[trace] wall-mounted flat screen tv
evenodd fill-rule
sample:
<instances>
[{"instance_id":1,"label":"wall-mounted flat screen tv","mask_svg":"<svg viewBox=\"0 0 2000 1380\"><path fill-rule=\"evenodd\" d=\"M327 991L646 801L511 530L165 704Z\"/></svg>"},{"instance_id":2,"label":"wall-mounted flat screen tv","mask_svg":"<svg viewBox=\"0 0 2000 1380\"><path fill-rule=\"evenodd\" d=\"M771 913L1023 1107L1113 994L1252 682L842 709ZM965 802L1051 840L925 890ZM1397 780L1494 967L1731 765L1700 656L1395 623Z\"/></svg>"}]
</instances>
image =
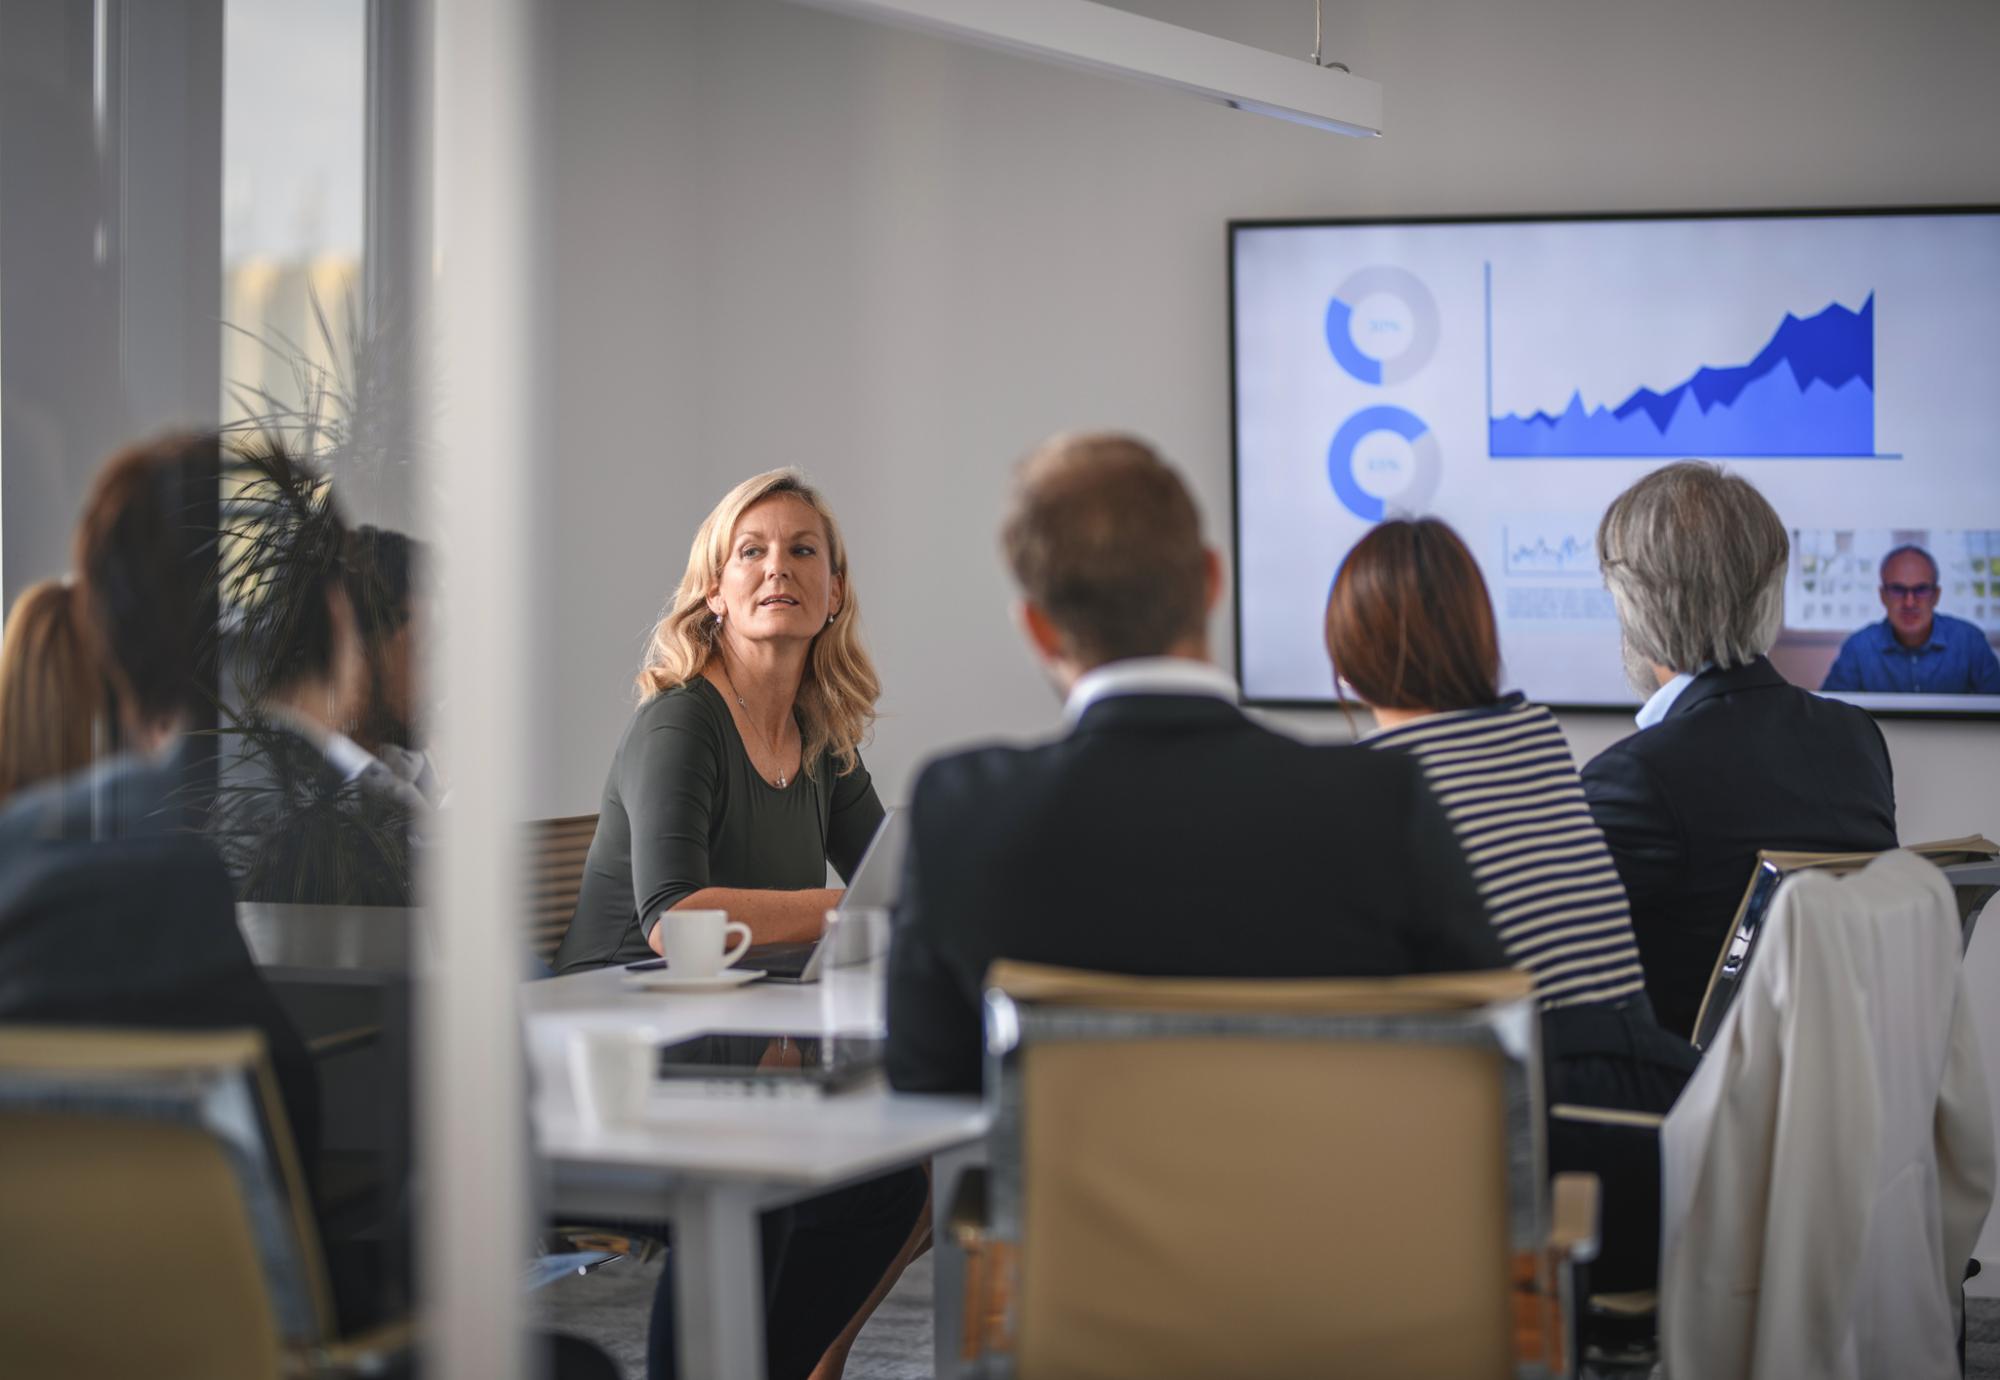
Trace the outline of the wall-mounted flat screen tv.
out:
<instances>
[{"instance_id":1,"label":"wall-mounted flat screen tv","mask_svg":"<svg viewBox=\"0 0 2000 1380\"><path fill-rule=\"evenodd\" d=\"M1246 700L1267 704L1325 704L1337 699L1321 633L1325 597L1345 552L1384 516L1432 514L1451 522L1480 559L1496 612L1507 686L1559 707L1632 706L1612 604L1597 566L1593 534L1610 499L1652 468L1688 457L1716 461L1757 485L1790 531L1784 626L1771 660L1792 681L1888 713L2000 715L2000 391L2000 207L1927 210L1402 221L1236 222L1230 225L1237 660ZM1927 560L1898 559L1885 576L1883 558L1911 546Z\"/></svg>"}]
</instances>

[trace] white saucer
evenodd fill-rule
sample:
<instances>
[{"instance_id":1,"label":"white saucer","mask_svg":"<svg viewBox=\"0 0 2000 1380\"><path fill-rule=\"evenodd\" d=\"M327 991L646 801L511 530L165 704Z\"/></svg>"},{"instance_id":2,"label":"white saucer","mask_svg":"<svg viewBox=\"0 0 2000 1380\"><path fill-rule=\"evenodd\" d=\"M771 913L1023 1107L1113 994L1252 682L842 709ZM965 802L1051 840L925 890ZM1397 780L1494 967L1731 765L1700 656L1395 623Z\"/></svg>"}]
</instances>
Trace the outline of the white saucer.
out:
<instances>
[{"instance_id":1,"label":"white saucer","mask_svg":"<svg viewBox=\"0 0 2000 1380\"><path fill-rule=\"evenodd\" d=\"M768 976L764 970L730 968L713 975L697 977L676 977L670 972L645 972L631 975L626 985L644 990L685 992L729 990Z\"/></svg>"}]
</instances>

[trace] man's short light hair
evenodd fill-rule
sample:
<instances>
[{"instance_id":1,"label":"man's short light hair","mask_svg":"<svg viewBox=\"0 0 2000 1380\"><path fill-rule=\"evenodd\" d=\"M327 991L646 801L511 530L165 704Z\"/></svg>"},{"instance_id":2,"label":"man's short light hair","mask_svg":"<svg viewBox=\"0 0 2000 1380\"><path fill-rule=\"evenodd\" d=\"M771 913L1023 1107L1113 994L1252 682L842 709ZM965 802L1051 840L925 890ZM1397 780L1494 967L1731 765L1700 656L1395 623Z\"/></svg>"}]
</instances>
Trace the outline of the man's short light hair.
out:
<instances>
[{"instance_id":1,"label":"man's short light hair","mask_svg":"<svg viewBox=\"0 0 2000 1380\"><path fill-rule=\"evenodd\" d=\"M1023 596L1043 610L1069 641L1072 653L1088 665L1167 653L1178 644L1202 636L1207 615L1207 559L1195 504L1180 476L1144 441L1116 433L1073 433L1055 436L1032 452L1020 466L1002 536L1003 550Z\"/></svg>"},{"instance_id":2,"label":"man's short light hair","mask_svg":"<svg viewBox=\"0 0 2000 1380\"><path fill-rule=\"evenodd\" d=\"M1941 575L1940 568L1934 557L1923 546L1907 543L1898 546L1887 552L1878 565L1878 581L1886 583L1887 571L1891 562L1903 555L1916 555L1924 559L1931 572L1931 582L1935 584L1940 582Z\"/></svg>"},{"instance_id":3,"label":"man's short light hair","mask_svg":"<svg viewBox=\"0 0 2000 1380\"><path fill-rule=\"evenodd\" d=\"M1659 468L1630 487L1610 505L1596 535L1597 554L1629 650L1638 656L1677 672L1693 672L1708 664L1727 669L1748 663L1770 650L1781 630L1789 538L1774 509L1748 481L1708 462L1685 461Z\"/></svg>"}]
</instances>

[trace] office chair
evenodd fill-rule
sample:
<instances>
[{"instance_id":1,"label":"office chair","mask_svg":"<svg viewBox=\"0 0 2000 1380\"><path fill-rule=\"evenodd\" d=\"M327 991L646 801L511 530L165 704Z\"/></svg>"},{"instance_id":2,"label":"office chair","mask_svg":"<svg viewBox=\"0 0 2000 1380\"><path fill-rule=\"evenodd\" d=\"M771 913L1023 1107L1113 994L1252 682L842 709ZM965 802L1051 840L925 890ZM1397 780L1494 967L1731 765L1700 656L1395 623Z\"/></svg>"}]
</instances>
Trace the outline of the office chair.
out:
<instances>
[{"instance_id":1,"label":"office chair","mask_svg":"<svg viewBox=\"0 0 2000 1380\"><path fill-rule=\"evenodd\" d=\"M1759 951L1706 1056L1662 1126L1663 1179L1660 1323L1663 1359L1670 1373L1717 1379L1766 1375L1956 1377L1963 1278L1996 1185L1994 1130L1971 998L1962 978L1962 921L1953 889L1937 867L1907 851L1892 851L1847 876L1807 868L1781 883Z\"/></svg>"},{"instance_id":2,"label":"office chair","mask_svg":"<svg viewBox=\"0 0 2000 1380\"><path fill-rule=\"evenodd\" d=\"M192 1376L223 1380L383 1375L404 1360L413 1336L407 1319L352 1337L338 1337L319 1236L261 1035L251 1031L195 1032L17 1026L0 1029L0 1325L10 1373L69 1377Z\"/></svg>"},{"instance_id":3,"label":"office chair","mask_svg":"<svg viewBox=\"0 0 2000 1380\"><path fill-rule=\"evenodd\" d=\"M1595 1250L1595 1179L1568 1175L1551 1190L1542 1170L1538 1031L1528 975L1509 972L1370 980L1254 981L1126 978L1002 962L988 975L987 1096L995 1115L988 1175L963 1178L948 1237L968 1258L961 1374L1016 1377L1293 1377L1308 1374L1539 1376L1570 1373L1570 1268Z\"/></svg>"},{"instance_id":4,"label":"office chair","mask_svg":"<svg viewBox=\"0 0 2000 1380\"><path fill-rule=\"evenodd\" d=\"M1815 854L1760 851L1746 892L1719 952L1697 1018L1692 1042L1699 1050L1709 1047L1743 981L1759 944L1771 906L1784 879L1796 871L1818 869L1842 876L1862 869L1880 853ZM1910 845L1905 849L1943 869L1954 891L1961 928L1961 951L1969 948L1978 919L1991 898L2000 890L2000 846L1980 836Z\"/></svg>"},{"instance_id":5,"label":"office chair","mask_svg":"<svg viewBox=\"0 0 2000 1380\"><path fill-rule=\"evenodd\" d=\"M552 960L574 914L586 862L598 822L597 814L530 820L531 870L529 948L545 968Z\"/></svg>"},{"instance_id":6,"label":"office chair","mask_svg":"<svg viewBox=\"0 0 2000 1380\"><path fill-rule=\"evenodd\" d=\"M1761 852L1748 887L1717 959L1697 1020L1693 1043L1702 1050L1711 1046L1751 969L1781 884L1794 873L1815 869L1836 876L1851 875L1881 854L1813 854ZM1658 1291L1645 1290L1611 1294L1592 1293L1583 1301L1578 1324L1586 1361L1603 1370L1646 1369L1658 1358ZM2000 848L1981 837L1966 838L1911 846L1908 850L1940 866L1953 890L1960 923L1961 948L1968 948L1982 911L2000 887ZM1646 1143L1654 1154L1664 1117L1656 1114L1564 1104L1550 1107L1551 1120L1608 1142ZM1977 1274L1978 1261L1968 1267Z\"/></svg>"}]
</instances>

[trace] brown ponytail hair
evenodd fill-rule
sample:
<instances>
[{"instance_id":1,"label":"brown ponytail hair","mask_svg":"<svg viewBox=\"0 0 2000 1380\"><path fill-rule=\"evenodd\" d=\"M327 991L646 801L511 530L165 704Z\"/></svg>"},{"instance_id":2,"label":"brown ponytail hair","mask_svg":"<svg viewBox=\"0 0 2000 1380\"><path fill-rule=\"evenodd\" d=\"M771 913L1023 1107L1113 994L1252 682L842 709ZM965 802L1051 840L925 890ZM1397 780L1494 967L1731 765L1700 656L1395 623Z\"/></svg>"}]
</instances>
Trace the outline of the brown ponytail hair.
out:
<instances>
[{"instance_id":1,"label":"brown ponytail hair","mask_svg":"<svg viewBox=\"0 0 2000 1380\"><path fill-rule=\"evenodd\" d=\"M6 620L4 640L0 640L0 799L35 783L67 775L91 763L100 730L108 741L108 689L91 649L77 592L67 581L51 579L33 585L18 598Z\"/></svg>"}]
</instances>

